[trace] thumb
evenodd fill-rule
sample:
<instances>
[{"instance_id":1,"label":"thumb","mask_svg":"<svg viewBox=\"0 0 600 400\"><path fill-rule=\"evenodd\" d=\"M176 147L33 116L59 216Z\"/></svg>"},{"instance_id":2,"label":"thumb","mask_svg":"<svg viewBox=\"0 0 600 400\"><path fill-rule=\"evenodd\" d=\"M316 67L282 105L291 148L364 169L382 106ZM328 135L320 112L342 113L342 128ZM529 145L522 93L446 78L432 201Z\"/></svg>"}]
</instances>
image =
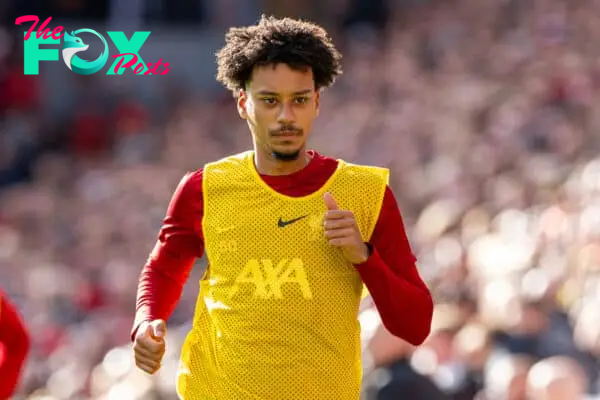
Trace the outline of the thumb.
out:
<instances>
[{"instance_id":1,"label":"thumb","mask_svg":"<svg viewBox=\"0 0 600 400\"><path fill-rule=\"evenodd\" d=\"M151 330L153 338L164 338L166 335L166 324L164 320L156 320L151 323L152 331Z\"/></svg>"},{"instance_id":2,"label":"thumb","mask_svg":"<svg viewBox=\"0 0 600 400\"><path fill-rule=\"evenodd\" d=\"M144 322L139 328L137 332L136 337L142 339L151 338L152 336L153 329L150 323L148 322Z\"/></svg>"},{"instance_id":3,"label":"thumb","mask_svg":"<svg viewBox=\"0 0 600 400\"><path fill-rule=\"evenodd\" d=\"M327 192L324 195L324 201L327 209L330 210L338 210L339 208L336 201L332 195L331 193Z\"/></svg>"}]
</instances>

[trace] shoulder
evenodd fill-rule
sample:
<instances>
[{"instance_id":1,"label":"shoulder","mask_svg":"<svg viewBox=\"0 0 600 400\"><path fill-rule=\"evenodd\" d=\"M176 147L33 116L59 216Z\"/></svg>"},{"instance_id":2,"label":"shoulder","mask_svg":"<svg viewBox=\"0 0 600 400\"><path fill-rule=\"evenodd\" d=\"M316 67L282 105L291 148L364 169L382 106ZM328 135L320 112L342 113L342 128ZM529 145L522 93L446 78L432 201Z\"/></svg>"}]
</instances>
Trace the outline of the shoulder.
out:
<instances>
[{"instance_id":1,"label":"shoulder","mask_svg":"<svg viewBox=\"0 0 600 400\"><path fill-rule=\"evenodd\" d=\"M217 172L227 166L243 165L247 157L251 156L251 151L245 151L247 152L240 153L225 157L215 161L207 163L203 167L193 171L188 171L182 178L179 183L178 188L179 191L192 192L201 192L202 190L203 181L207 174Z\"/></svg>"},{"instance_id":2,"label":"shoulder","mask_svg":"<svg viewBox=\"0 0 600 400\"><path fill-rule=\"evenodd\" d=\"M204 171L211 173L214 171L218 171L226 167L237 167L242 166L247 164L248 158L253 156L253 151L247 151L231 155L209 163L204 166Z\"/></svg>"},{"instance_id":3,"label":"shoulder","mask_svg":"<svg viewBox=\"0 0 600 400\"><path fill-rule=\"evenodd\" d=\"M382 183L388 184L390 171L388 168L362 164L356 164L339 159L340 165L345 173L349 174L357 178L370 179L375 180Z\"/></svg>"},{"instance_id":4,"label":"shoulder","mask_svg":"<svg viewBox=\"0 0 600 400\"><path fill-rule=\"evenodd\" d=\"M201 168L194 171L187 171L180 181L177 190L180 191L191 192L195 191L202 190L202 182L204 174L204 168Z\"/></svg>"},{"instance_id":5,"label":"shoulder","mask_svg":"<svg viewBox=\"0 0 600 400\"><path fill-rule=\"evenodd\" d=\"M177 185L173 193L169 207L169 212L174 212L175 209L187 208L187 205L195 204L202 201L204 168L201 168L194 171L189 171L184 174Z\"/></svg>"},{"instance_id":6,"label":"shoulder","mask_svg":"<svg viewBox=\"0 0 600 400\"><path fill-rule=\"evenodd\" d=\"M387 182L390 172L388 168L379 167L370 165L353 163L340 158L336 158L324 155L314 150L309 150L308 152L318 164L329 166L339 166L345 172L353 174L358 174L369 177L378 178L383 178Z\"/></svg>"}]
</instances>

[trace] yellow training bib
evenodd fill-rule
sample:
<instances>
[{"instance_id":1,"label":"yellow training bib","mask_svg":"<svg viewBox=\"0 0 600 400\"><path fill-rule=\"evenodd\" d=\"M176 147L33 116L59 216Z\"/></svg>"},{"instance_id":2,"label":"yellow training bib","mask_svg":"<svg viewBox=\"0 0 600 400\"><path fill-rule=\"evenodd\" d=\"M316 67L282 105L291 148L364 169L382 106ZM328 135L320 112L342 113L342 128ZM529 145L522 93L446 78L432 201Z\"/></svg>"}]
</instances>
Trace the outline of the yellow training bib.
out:
<instances>
[{"instance_id":1,"label":"yellow training bib","mask_svg":"<svg viewBox=\"0 0 600 400\"><path fill-rule=\"evenodd\" d=\"M340 160L336 171L320 190L304 197L288 197L273 190L261 179L254 165L254 152L249 151L206 165L203 177L204 214L203 230L209 266L200 288L193 325L183 346L177 387L179 396L186 400L358 400L360 392L362 369L361 363L360 328L357 318L363 284L353 265L346 262L340 250L329 245L323 233L323 217L326 209L322 195L329 190L341 208L354 211L364 241L369 240L377 221L388 179L388 169L353 165Z\"/></svg>"}]
</instances>

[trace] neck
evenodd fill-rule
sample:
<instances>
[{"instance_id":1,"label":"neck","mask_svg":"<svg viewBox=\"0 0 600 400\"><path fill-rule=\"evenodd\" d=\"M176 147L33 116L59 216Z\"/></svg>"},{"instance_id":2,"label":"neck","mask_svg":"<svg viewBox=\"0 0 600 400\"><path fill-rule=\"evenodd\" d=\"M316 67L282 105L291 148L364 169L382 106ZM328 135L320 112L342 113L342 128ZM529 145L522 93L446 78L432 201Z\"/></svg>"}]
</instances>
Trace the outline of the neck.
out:
<instances>
[{"instance_id":1,"label":"neck","mask_svg":"<svg viewBox=\"0 0 600 400\"><path fill-rule=\"evenodd\" d=\"M303 148L297 160L286 161L278 160L270 154L260 151L255 151L255 160L254 160L257 171L262 175L269 175L273 176L284 175L289 175L301 170L309 163L310 157Z\"/></svg>"}]
</instances>

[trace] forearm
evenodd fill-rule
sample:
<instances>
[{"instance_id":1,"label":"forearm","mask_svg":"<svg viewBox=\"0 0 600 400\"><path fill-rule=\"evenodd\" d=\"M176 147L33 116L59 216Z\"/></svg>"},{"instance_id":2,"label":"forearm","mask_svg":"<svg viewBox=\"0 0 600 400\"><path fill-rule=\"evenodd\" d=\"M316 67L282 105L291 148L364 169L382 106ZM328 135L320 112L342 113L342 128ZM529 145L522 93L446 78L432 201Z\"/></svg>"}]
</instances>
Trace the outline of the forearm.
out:
<instances>
[{"instance_id":1,"label":"forearm","mask_svg":"<svg viewBox=\"0 0 600 400\"><path fill-rule=\"evenodd\" d=\"M131 337L135 336L137 329L142 322L158 319L167 320L174 310L180 298L185 284L188 278L195 260L202 257L204 251L201 225L203 208L202 199L202 170L186 174L179 184L172 197L162 226L159 233L157 242L140 275L137 293L135 321L132 328Z\"/></svg>"},{"instance_id":2,"label":"forearm","mask_svg":"<svg viewBox=\"0 0 600 400\"><path fill-rule=\"evenodd\" d=\"M383 201L377 224L370 241L373 251L366 262L356 267L369 291L385 326L392 334L405 340L414 345L419 345L426 339L430 332L433 312L433 301L429 290L419 274L414 256L404 228L404 222L391 189L387 188Z\"/></svg>"},{"instance_id":3,"label":"forearm","mask_svg":"<svg viewBox=\"0 0 600 400\"><path fill-rule=\"evenodd\" d=\"M5 302L2 306L2 313L0 317L0 399L7 399L12 395L18 384L22 369L24 365L29 352L30 344L29 337L26 328L14 309L9 303Z\"/></svg>"},{"instance_id":4,"label":"forearm","mask_svg":"<svg viewBox=\"0 0 600 400\"><path fill-rule=\"evenodd\" d=\"M8 399L14 393L19 382L20 375L28 353L29 346L27 342L24 341L20 343L14 343L10 346L6 346L0 345L4 347L3 352L0 348L0 354L5 353L0 356L0 378L0 399Z\"/></svg>"},{"instance_id":5,"label":"forearm","mask_svg":"<svg viewBox=\"0 0 600 400\"><path fill-rule=\"evenodd\" d=\"M175 308L181 296L185 282L194 262L194 258L172 261L167 268L180 271L177 278L165 272L165 266L156 262L150 262L144 267L140 276L137 293L135 320L131 334L132 340L135 335L137 329L142 322L158 319L168 320Z\"/></svg>"},{"instance_id":6,"label":"forearm","mask_svg":"<svg viewBox=\"0 0 600 400\"><path fill-rule=\"evenodd\" d=\"M426 287L414 283L393 272L409 266L388 266L379 254L375 246L369 259L363 264L356 266L357 270L370 293L385 327L394 335L401 338L414 345L419 345L426 339L430 332L433 309L433 301L429 291Z\"/></svg>"}]
</instances>

